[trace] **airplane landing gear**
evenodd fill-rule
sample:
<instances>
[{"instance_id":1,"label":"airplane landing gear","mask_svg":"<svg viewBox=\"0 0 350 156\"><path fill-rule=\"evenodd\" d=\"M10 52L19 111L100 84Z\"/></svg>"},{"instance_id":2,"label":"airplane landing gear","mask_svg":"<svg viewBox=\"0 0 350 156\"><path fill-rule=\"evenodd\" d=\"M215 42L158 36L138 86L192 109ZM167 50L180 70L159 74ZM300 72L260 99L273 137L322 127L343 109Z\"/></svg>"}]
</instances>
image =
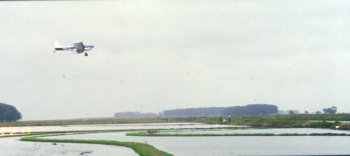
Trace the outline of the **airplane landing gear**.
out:
<instances>
[{"instance_id":1,"label":"airplane landing gear","mask_svg":"<svg viewBox=\"0 0 350 156\"><path fill-rule=\"evenodd\" d=\"M88 56L88 53L86 52L83 54L86 56Z\"/></svg>"}]
</instances>

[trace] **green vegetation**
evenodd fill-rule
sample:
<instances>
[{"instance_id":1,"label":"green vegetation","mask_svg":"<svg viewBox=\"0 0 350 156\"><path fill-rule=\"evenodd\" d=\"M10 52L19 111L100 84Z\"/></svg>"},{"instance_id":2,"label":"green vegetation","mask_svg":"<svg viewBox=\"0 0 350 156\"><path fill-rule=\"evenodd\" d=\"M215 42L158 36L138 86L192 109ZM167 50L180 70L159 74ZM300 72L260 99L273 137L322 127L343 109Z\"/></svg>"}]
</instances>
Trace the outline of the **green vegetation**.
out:
<instances>
[{"instance_id":1,"label":"green vegetation","mask_svg":"<svg viewBox=\"0 0 350 156\"><path fill-rule=\"evenodd\" d=\"M343 123L339 121L350 121L350 114L300 114L296 115L264 115L254 116L232 117L230 121L223 124L240 125L244 125L253 127L258 128L325 128L334 129L337 127L342 130L350 130L350 123ZM206 118L197 118L196 121L199 122L213 124L217 124L221 123L221 117L208 117Z\"/></svg>"},{"instance_id":2,"label":"green vegetation","mask_svg":"<svg viewBox=\"0 0 350 156\"><path fill-rule=\"evenodd\" d=\"M329 108L325 108L321 110L326 114L336 114L337 110L337 107L333 106Z\"/></svg>"},{"instance_id":3,"label":"green vegetation","mask_svg":"<svg viewBox=\"0 0 350 156\"><path fill-rule=\"evenodd\" d=\"M226 108L223 112L223 115L226 116L234 116L251 115L263 115L274 114L278 113L278 107L274 105L268 104L248 104L250 105L242 106L235 106Z\"/></svg>"},{"instance_id":4,"label":"green vegetation","mask_svg":"<svg viewBox=\"0 0 350 156\"><path fill-rule=\"evenodd\" d=\"M7 104L1 103L0 104L0 122L10 122L20 120L22 117L20 112L13 106Z\"/></svg>"},{"instance_id":5,"label":"green vegetation","mask_svg":"<svg viewBox=\"0 0 350 156\"><path fill-rule=\"evenodd\" d=\"M131 132L126 134L128 136L145 136L168 137L195 137L214 136L350 136L350 134L340 133L312 133L308 134L304 133L300 134L301 133L284 133L280 134L268 133L241 133L223 134L181 134L177 134L157 133L139 132Z\"/></svg>"},{"instance_id":6,"label":"green vegetation","mask_svg":"<svg viewBox=\"0 0 350 156\"><path fill-rule=\"evenodd\" d=\"M65 135L62 133L55 133L57 134L40 135L36 135L24 137L21 138L21 141L41 142L45 142L66 143L75 143L92 144L113 145L127 147L132 149L141 156L172 156L172 154L159 150L153 146L148 144L135 142L126 142L107 140L92 140L72 139L60 139L42 138L45 137L63 135ZM76 134L78 133L73 133Z\"/></svg>"},{"instance_id":7,"label":"green vegetation","mask_svg":"<svg viewBox=\"0 0 350 156\"><path fill-rule=\"evenodd\" d=\"M302 114L300 115L278 115L262 116L258 116L242 117L232 118L230 125L231 124L239 124L248 125L253 127L274 128L326 128L335 129L337 125L338 127L339 125L339 129L343 129L345 130L349 128L347 124L343 124L338 121L350 121L350 115L348 114L339 114L335 115L325 114L316 114L310 115Z\"/></svg>"},{"instance_id":8,"label":"green vegetation","mask_svg":"<svg viewBox=\"0 0 350 156\"><path fill-rule=\"evenodd\" d=\"M250 104L243 106L223 107L206 107L194 108L176 109L164 110L162 114L166 117L186 117L193 116L191 117L211 116L223 116L221 115L228 116L226 115L236 116L249 115L276 114L278 111L278 107L274 105L268 104Z\"/></svg>"}]
</instances>

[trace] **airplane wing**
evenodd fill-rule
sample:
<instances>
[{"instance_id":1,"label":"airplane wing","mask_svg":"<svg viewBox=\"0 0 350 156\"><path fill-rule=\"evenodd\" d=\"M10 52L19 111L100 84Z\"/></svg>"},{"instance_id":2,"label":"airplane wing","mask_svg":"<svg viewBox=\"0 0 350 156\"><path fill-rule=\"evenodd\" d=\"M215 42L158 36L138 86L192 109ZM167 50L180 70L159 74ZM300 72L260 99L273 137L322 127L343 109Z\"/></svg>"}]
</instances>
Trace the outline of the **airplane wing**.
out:
<instances>
[{"instance_id":1,"label":"airplane wing","mask_svg":"<svg viewBox=\"0 0 350 156\"><path fill-rule=\"evenodd\" d=\"M73 46L61 46L59 42L57 40L55 43L55 51L74 51L75 49L75 47Z\"/></svg>"},{"instance_id":2,"label":"airplane wing","mask_svg":"<svg viewBox=\"0 0 350 156\"><path fill-rule=\"evenodd\" d=\"M73 46L68 46L64 47L55 47L55 50L58 51L74 51L75 49L75 47Z\"/></svg>"}]
</instances>

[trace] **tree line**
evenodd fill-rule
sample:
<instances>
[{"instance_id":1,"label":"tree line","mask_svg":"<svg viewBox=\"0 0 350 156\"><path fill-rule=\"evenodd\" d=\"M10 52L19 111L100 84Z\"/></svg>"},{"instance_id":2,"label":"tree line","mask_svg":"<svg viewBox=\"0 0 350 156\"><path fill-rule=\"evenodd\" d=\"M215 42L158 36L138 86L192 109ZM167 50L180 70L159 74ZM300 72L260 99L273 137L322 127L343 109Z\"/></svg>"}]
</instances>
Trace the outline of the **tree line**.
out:
<instances>
[{"instance_id":1,"label":"tree line","mask_svg":"<svg viewBox=\"0 0 350 156\"><path fill-rule=\"evenodd\" d=\"M222 112L227 108L225 107L204 107L200 108L194 108L176 109L164 110L163 113L164 116L167 117L181 117L194 116L192 117L199 116L218 116L222 115Z\"/></svg>"},{"instance_id":2,"label":"tree line","mask_svg":"<svg viewBox=\"0 0 350 156\"><path fill-rule=\"evenodd\" d=\"M278 112L278 107L274 105L270 104L248 104L250 105L242 106L235 106L226 108L223 112L223 115L226 116L239 116L260 115L277 114Z\"/></svg>"},{"instance_id":3,"label":"tree line","mask_svg":"<svg viewBox=\"0 0 350 156\"><path fill-rule=\"evenodd\" d=\"M251 104L243 106L223 107L216 107L196 108L177 109L165 110L163 112L163 116L168 117L185 117L190 116L194 117L203 116L237 116L256 115L260 115L277 114L278 112L278 107L274 105L268 104Z\"/></svg>"}]
</instances>

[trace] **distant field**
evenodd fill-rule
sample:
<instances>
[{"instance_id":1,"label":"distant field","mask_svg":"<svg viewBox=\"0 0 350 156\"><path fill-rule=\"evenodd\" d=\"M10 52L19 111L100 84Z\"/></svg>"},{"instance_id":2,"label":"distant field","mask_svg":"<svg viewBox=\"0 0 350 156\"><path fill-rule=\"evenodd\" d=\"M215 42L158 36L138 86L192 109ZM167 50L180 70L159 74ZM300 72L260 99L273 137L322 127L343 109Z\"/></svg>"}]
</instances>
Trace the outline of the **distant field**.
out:
<instances>
[{"instance_id":1,"label":"distant field","mask_svg":"<svg viewBox=\"0 0 350 156\"><path fill-rule=\"evenodd\" d=\"M5 127L26 126L55 126L76 125L81 125L102 124L118 124L139 123L156 123L177 122L198 122L198 118L194 118L188 117L190 118L151 118L131 119L125 119L107 118L103 118L77 119L57 120L44 120L28 121L8 122L0 122L0 127Z\"/></svg>"},{"instance_id":2,"label":"distant field","mask_svg":"<svg viewBox=\"0 0 350 156\"><path fill-rule=\"evenodd\" d=\"M223 123L221 117L193 117L171 118L153 118L131 119L102 118L96 119L81 119L59 120L51 120L29 121L22 121L14 122L0 123L0 127L28 126L54 126L77 125L102 124L115 124L138 123L155 123L178 122L195 122L211 124L224 124L243 125L260 128L329 128L334 129L336 128L346 130L350 130L350 114L338 114L334 115L328 114L300 114L298 115L272 115L252 116L236 117L232 117L230 121L227 118Z\"/></svg>"},{"instance_id":3,"label":"distant field","mask_svg":"<svg viewBox=\"0 0 350 156\"><path fill-rule=\"evenodd\" d=\"M296 115L272 115L252 116L232 117L230 122L224 122L224 124L243 125L249 126L257 128L325 128L336 129L334 128L345 130L350 130L350 114L300 114ZM198 118L198 122L213 123L217 123L221 120L217 118Z\"/></svg>"},{"instance_id":4,"label":"distant field","mask_svg":"<svg viewBox=\"0 0 350 156\"><path fill-rule=\"evenodd\" d=\"M258 116L254 116L240 117L232 118L230 124L244 125L248 125L253 127L266 128L328 128L335 129L337 126L337 129L350 130L350 123L349 125L350 118L350 114L338 114L334 115L328 114L300 114L298 115L272 115Z\"/></svg>"}]
</instances>

